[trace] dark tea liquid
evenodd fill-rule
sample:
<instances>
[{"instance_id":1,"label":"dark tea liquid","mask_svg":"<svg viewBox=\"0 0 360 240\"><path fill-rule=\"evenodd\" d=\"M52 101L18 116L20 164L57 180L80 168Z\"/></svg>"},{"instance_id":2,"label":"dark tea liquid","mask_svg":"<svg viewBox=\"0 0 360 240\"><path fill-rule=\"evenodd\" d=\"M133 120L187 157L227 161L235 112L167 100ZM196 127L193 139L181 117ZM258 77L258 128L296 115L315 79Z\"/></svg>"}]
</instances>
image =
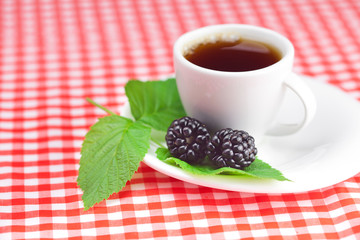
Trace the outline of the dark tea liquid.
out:
<instances>
[{"instance_id":1,"label":"dark tea liquid","mask_svg":"<svg viewBox=\"0 0 360 240\"><path fill-rule=\"evenodd\" d=\"M269 66L277 62L281 59L281 55L278 50L271 46L266 44L250 40L242 39L234 41L224 41L220 40L215 42L202 43L197 46L189 53L184 56L188 61L201 67L209 69L221 71L238 72L256 70Z\"/></svg>"}]
</instances>

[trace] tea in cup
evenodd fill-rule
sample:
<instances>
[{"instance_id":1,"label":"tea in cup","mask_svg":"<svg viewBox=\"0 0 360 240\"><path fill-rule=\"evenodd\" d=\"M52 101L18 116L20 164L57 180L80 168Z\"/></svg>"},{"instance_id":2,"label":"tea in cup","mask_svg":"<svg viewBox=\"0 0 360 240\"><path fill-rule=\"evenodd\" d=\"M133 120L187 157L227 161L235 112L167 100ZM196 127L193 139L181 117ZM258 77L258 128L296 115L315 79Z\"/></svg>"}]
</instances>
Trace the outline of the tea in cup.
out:
<instances>
[{"instance_id":1,"label":"tea in cup","mask_svg":"<svg viewBox=\"0 0 360 240\"><path fill-rule=\"evenodd\" d=\"M231 128L246 131L257 139L261 138L266 135L277 136L288 135L298 131L310 123L316 111L316 101L309 87L292 71L294 58L294 48L291 42L280 34L271 30L255 26L238 24L225 24L204 27L186 33L178 38L174 45L174 63L176 80L181 100L188 115L197 119L207 125L210 130L215 131L225 128ZM277 118L287 88L293 91L302 102L305 110L303 118L298 123L280 124Z\"/></svg>"}]
</instances>

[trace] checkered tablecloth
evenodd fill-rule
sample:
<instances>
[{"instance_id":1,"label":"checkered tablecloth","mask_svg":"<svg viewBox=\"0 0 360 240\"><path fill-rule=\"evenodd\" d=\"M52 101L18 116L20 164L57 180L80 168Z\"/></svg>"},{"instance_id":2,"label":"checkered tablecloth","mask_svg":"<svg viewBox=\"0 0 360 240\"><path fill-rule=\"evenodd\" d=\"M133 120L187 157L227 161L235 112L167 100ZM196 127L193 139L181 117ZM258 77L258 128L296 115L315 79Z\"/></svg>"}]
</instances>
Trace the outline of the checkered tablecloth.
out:
<instances>
[{"instance_id":1,"label":"checkered tablecloth","mask_svg":"<svg viewBox=\"0 0 360 240\"><path fill-rule=\"evenodd\" d=\"M282 236L287 239L360 239L360 174L333 186L305 193L273 195L226 191L203 187L180 181L155 171L143 163L124 189L87 211L83 212L82 193L76 182L78 173L81 144L87 131L104 113L86 102L84 98L89 97L116 112L125 104L124 85L130 79L157 79L166 77L173 73L172 46L176 38L184 32L207 25L225 23L240 23L257 25L273 29L285 35L294 43L296 50L295 71L313 77L314 81L327 82L345 91L355 99L360 100L360 1L352 0L165 0L0 0L0 239L167 239L278 239Z\"/></svg>"}]
</instances>

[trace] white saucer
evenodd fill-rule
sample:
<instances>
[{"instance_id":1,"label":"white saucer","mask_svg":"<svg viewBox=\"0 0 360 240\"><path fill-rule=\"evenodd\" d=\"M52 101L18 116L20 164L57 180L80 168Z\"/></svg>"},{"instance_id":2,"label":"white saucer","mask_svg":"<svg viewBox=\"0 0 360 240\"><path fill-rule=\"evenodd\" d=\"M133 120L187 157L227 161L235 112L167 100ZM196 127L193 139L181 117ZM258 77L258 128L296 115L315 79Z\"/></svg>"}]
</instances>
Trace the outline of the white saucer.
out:
<instances>
[{"instance_id":1,"label":"white saucer","mask_svg":"<svg viewBox=\"0 0 360 240\"><path fill-rule=\"evenodd\" d=\"M360 172L360 104L345 93L330 85L316 82L307 77L302 76L312 90L318 103L316 115L308 127L291 136L281 137L266 137L261 143L257 143L258 157L283 173L285 177L292 180L292 182L286 181L265 180L245 177L231 176L199 176L188 173L179 168L167 164L156 158L157 145L153 144L143 160L147 165L164 174L190 183L219 189L243 192L264 193L291 193L308 191L323 188L344 181ZM287 112L286 116L295 116L302 110L301 105L293 95L287 93L284 108ZM129 105L127 103L121 112L123 116L131 117ZM164 139L158 139L165 145Z\"/></svg>"}]
</instances>

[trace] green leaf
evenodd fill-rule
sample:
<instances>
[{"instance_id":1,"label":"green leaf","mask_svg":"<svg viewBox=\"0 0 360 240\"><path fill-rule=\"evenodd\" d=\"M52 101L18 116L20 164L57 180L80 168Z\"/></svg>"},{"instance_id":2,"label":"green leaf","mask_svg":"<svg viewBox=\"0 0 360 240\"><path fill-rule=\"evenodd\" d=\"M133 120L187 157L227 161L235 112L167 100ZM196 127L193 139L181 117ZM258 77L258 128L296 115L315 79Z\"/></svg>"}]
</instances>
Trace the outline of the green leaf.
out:
<instances>
[{"instance_id":1,"label":"green leaf","mask_svg":"<svg viewBox=\"0 0 360 240\"><path fill-rule=\"evenodd\" d=\"M159 147L161 148L157 148L156 152L155 152L157 156L158 159L164 161L168 158L172 157L172 155L171 155L169 150L167 148Z\"/></svg>"},{"instance_id":2,"label":"green leaf","mask_svg":"<svg viewBox=\"0 0 360 240\"><path fill-rule=\"evenodd\" d=\"M220 175L218 174L227 175L240 175L247 176L265 179L274 179L280 181L291 181L284 176L279 170L273 168L268 164L256 158L256 160L249 166L243 170L236 169L227 167L219 168L214 168L210 165L191 165L186 162L179 159L171 156L170 152L165 148L159 148L156 150L157 158L171 165L177 166L190 173L197 175Z\"/></svg>"},{"instance_id":3,"label":"green leaf","mask_svg":"<svg viewBox=\"0 0 360 240\"><path fill-rule=\"evenodd\" d=\"M167 129L173 120L187 115L186 114L181 102L177 88L176 82L174 78L171 78L165 81L149 81L145 82L134 80L128 82L125 87L125 91L129 101L133 117L138 121L142 122L158 130L167 131Z\"/></svg>"},{"instance_id":4,"label":"green leaf","mask_svg":"<svg viewBox=\"0 0 360 240\"><path fill-rule=\"evenodd\" d=\"M79 173L77 181L79 186L83 190L83 194L82 198L84 203L84 209L87 210L95 204L107 198L112 194L121 190L132 177L139 166L139 162L142 161L150 146L150 138L151 128L139 123L117 115L112 115L100 119L94 124L86 135L82 146Z\"/></svg>"}]
</instances>

